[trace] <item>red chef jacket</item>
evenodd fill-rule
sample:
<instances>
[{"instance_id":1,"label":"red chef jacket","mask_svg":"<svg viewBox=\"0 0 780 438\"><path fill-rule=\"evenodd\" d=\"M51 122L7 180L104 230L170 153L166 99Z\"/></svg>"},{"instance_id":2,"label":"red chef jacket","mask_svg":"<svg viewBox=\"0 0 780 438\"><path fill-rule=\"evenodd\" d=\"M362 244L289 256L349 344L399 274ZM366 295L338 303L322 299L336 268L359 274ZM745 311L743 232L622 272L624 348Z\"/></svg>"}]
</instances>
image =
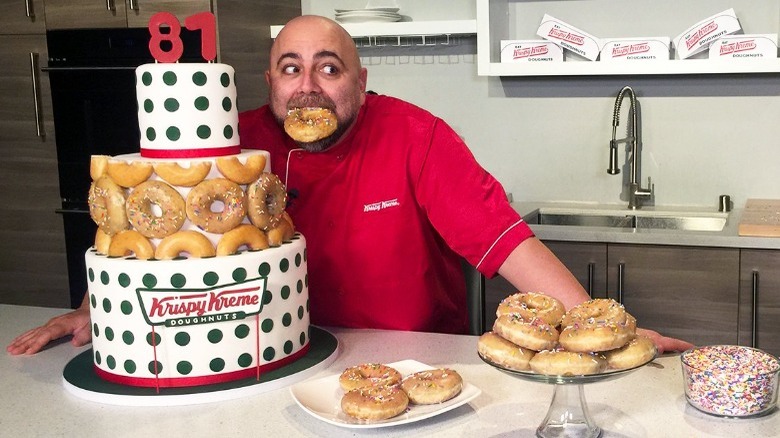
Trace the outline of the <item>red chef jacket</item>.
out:
<instances>
[{"instance_id":1,"label":"red chef jacket","mask_svg":"<svg viewBox=\"0 0 780 438\"><path fill-rule=\"evenodd\" d=\"M491 278L513 249L533 233L510 206L500 183L482 168L456 133L444 122L421 108L388 96L367 95L354 126L345 138L324 152L310 153L298 148L276 122L267 106L240 114L239 123L242 148L268 150L271 155L271 169L285 182L289 195L288 210L297 228L307 239L311 323L319 325L459 333L466 333L468 324L464 279L458 253L485 275Z\"/></svg>"}]
</instances>

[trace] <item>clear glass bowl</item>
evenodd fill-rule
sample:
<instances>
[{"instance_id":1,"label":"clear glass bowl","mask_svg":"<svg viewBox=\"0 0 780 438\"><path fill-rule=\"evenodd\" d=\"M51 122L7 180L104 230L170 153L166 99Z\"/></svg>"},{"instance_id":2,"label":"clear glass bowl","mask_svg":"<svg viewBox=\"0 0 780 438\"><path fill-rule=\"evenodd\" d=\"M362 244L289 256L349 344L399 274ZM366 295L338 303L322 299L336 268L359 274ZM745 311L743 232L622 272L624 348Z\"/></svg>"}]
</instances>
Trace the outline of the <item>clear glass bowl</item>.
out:
<instances>
[{"instance_id":1,"label":"clear glass bowl","mask_svg":"<svg viewBox=\"0 0 780 438\"><path fill-rule=\"evenodd\" d=\"M766 414L776 407L778 396L778 382L780 378L780 363L776 357L759 349L734 345L711 345L687 350L681 356L685 395L688 403L697 409L708 414L726 417L752 417Z\"/></svg>"}]
</instances>

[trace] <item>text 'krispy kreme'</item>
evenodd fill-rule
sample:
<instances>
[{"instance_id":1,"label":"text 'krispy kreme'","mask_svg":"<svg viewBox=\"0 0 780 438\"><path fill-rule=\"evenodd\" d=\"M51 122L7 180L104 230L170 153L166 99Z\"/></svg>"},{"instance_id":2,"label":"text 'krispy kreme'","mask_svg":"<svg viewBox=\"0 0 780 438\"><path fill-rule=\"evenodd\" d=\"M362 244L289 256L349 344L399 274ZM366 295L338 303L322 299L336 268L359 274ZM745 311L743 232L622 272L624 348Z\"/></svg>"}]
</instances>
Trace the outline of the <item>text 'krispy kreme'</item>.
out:
<instances>
[{"instance_id":1,"label":"text 'krispy kreme'","mask_svg":"<svg viewBox=\"0 0 780 438\"><path fill-rule=\"evenodd\" d=\"M690 49L706 36L714 32L718 29L718 25L715 21L711 21L713 22L708 23L700 28L689 37L686 41L686 48Z\"/></svg>"},{"instance_id":2,"label":"text 'krispy kreme'","mask_svg":"<svg viewBox=\"0 0 780 438\"><path fill-rule=\"evenodd\" d=\"M549 36L553 38L579 45L583 45L585 41L584 36L580 35L557 28L553 27L554 28L550 29Z\"/></svg>"},{"instance_id":3,"label":"text 'krispy kreme'","mask_svg":"<svg viewBox=\"0 0 780 438\"><path fill-rule=\"evenodd\" d=\"M538 46L517 49L514 50L513 58L516 59L524 58L533 56L537 56L547 54L549 51L547 46L542 45Z\"/></svg>"},{"instance_id":4,"label":"text 'krispy kreme'","mask_svg":"<svg viewBox=\"0 0 780 438\"><path fill-rule=\"evenodd\" d=\"M757 48L757 44L753 39L748 41L740 41L724 45L720 47L720 54L723 55L738 52L744 51L753 50Z\"/></svg>"},{"instance_id":5,"label":"text 'krispy kreme'","mask_svg":"<svg viewBox=\"0 0 780 438\"><path fill-rule=\"evenodd\" d=\"M617 57L626 56L634 54L648 52L650 48L649 44L645 43L641 43L639 44L634 44L622 46L614 47L612 50L612 56Z\"/></svg>"},{"instance_id":6,"label":"text 'krispy kreme'","mask_svg":"<svg viewBox=\"0 0 780 438\"><path fill-rule=\"evenodd\" d=\"M172 319L192 317L201 317L211 315L229 313L241 314L245 316L259 313L262 306L262 293L264 289L264 279L261 278L238 284L234 284L203 290L138 289L138 294L146 319L152 325L163 324Z\"/></svg>"}]
</instances>

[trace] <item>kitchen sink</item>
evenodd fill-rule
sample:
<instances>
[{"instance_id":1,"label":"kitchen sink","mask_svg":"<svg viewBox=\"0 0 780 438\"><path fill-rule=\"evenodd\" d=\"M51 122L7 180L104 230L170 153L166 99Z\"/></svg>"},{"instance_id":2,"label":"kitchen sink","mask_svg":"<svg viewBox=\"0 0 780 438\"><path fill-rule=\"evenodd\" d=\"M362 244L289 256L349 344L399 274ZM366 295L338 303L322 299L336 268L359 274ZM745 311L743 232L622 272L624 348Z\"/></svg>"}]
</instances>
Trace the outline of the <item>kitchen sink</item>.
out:
<instances>
[{"instance_id":1,"label":"kitchen sink","mask_svg":"<svg viewBox=\"0 0 780 438\"><path fill-rule=\"evenodd\" d=\"M598 210L567 208L551 208L538 208L525 216L524 220L530 224L569 226L618 228L625 229L662 229L686 231L721 231L727 223L728 213L704 212L683 212L648 210Z\"/></svg>"}]
</instances>

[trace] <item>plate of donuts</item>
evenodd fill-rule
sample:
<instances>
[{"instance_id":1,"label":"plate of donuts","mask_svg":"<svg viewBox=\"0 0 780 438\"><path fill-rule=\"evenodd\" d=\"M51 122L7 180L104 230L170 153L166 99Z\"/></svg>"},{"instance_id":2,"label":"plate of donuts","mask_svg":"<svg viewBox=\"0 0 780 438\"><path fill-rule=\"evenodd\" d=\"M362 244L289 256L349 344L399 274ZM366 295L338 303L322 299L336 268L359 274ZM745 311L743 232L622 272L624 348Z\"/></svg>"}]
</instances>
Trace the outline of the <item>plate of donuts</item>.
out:
<instances>
[{"instance_id":1,"label":"plate of donuts","mask_svg":"<svg viewBox=\"0 0 780 438\"><path fill-rule=\"evenodd\" d=\"M400 425L418 421L436 416L454 409L469 402L481 394L481 390L470 383L461 380L460 392L443 402L427 404L420 404L410 401L403 408L399 406L401 412L385 419L369 419L359 418L346 414L345 394L350 393L361 392L360 389L350 391L343 388L344 376L350 368L341 373L301 382L290 388L291 396L304 411L318 419L336 426L348 428L376 428ZM372 364L364 364L351 368L366 367L385 367L396 372L406 381L418 375L438 372L447 375L445 369L435 367L413 360L405 360L384 365ZM403 384L397 384L387 391L405 392L401 395L406 399L406 390L402 388ZM392 394L384 393L378 397L393 398ZM409 397L413 398L414 394L409 391Z\"/></svg>"}]
</instances>

